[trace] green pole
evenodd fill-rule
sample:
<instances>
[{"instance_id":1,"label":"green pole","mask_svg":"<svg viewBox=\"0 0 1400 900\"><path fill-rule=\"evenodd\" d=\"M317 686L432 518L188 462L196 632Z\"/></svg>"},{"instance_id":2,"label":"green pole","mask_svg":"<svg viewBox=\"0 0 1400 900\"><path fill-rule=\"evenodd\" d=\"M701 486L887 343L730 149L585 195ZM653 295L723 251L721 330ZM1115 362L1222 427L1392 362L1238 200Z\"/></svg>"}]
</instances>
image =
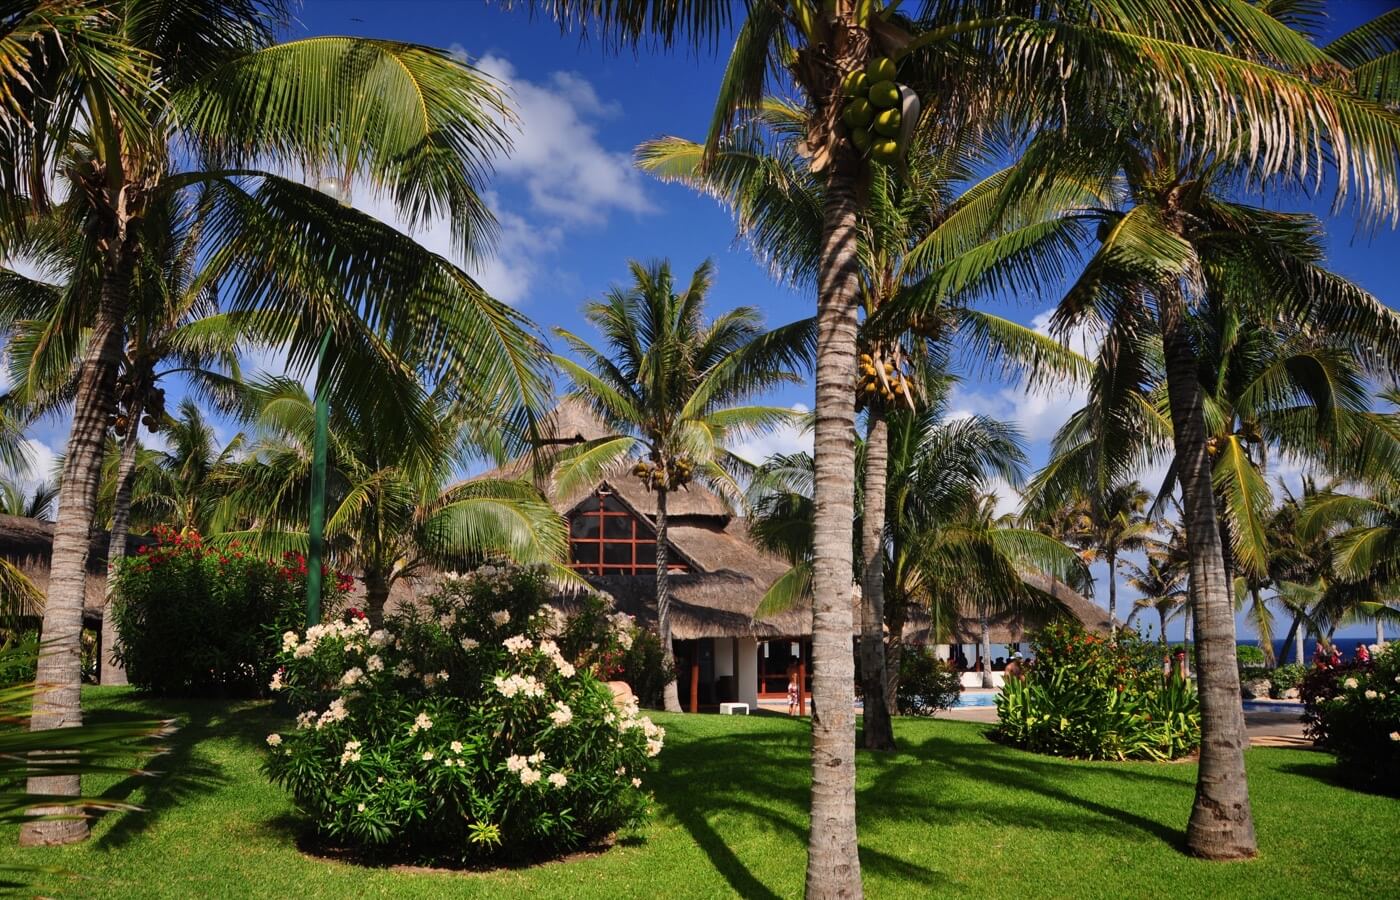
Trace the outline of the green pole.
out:
<instances>
[{"instance_id":1,"label":"green pole","mask_svg":"<svg viewBox=\"0 0 1400 900\"><path fill-rule=\"evenodd\" d=\"M325 513L329 401L324 366L332 331L328 328L322 340L318 356L317 379L315 402L315 425L310 492L309 531L309 551L307 560L306 597L307 628L319 624L321 619L322 567L324 553L323 540Z\"/></svg>"}]
</instances>

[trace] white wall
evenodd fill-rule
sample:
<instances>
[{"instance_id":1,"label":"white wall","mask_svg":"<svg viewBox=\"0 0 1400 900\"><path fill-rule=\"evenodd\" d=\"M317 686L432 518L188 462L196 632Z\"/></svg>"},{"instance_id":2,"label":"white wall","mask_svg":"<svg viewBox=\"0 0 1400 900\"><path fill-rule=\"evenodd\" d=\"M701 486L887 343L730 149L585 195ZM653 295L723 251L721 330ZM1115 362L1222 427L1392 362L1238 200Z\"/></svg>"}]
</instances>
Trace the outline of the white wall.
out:
<instances>
[{"instance_id":1,"label":"white wall","mask_svg":"<svg viewBox=\"0 0 1400 900\"><path fill-rule=\"evenodd\" d=\"M737 701L750 705L751 710L757 710L758 647L756 638L739 638L737 641L736 677Z\"/></svg>"}]
</instances>

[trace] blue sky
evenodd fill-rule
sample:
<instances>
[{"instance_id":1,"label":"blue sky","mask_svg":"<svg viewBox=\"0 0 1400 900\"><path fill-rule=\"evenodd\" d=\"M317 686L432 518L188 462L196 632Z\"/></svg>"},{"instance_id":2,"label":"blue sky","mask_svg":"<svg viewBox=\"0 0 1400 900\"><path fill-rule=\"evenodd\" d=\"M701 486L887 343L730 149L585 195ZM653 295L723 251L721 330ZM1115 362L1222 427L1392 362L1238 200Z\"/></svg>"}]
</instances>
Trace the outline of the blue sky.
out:
<instances>
[{"instance_id":1,"label":"blue sky","mask_svg":"<svg viewBox=\"0 0 1400 900\"><path fill-rule=\"evenodd\" d=\"M718 272L711 302L715 311L741 304L758 306L773 325L811 314L813 298L778 286L734 239L731 219L716 204L683 188L657 183L630 167L631 150L641 141L665 134L701 137L723 60L683 53L606 53L600 45L560 31L548 21L474 2L307 0L290 37L350 33L454 48L508 85L521 123L511 158L498 161L489 196L503 228L496 257L476 272L487 288L523 311L545 330L556 325L580 329L579 304L624 277L626 260L669 257L678 273L687 273L704 258L714 259ZM1025 431L1034 465L1043 461L1047 439L1077 402L1072 391L1029 397L1020 386L973 375L956 395L954 407L1010 418ZM1400 236L1395 230L1359 235L1351 219L1328 220L1330 265L1394 305ZM1384 0L1348 0L1335 3L1330 31L1337 33L1390 7ZM1017 298L997 310L1028 324L1052 306L1055 296ZM49 422L32 432L40 458L61 447L67 423ZM803 445L802 435L784 432L750 443L752 455ZM811 404L810 387L792 388L773 399L784 404ZM1298 198L1290 205L1327 215L1331 195L1318 199ZM446 249L443 231L431 228L417 237L433 249ZM278 360L266 355L251 362L278 369ZM373 198L356 198L356 204L376 209Z\"/></svg>"}]
</instances>

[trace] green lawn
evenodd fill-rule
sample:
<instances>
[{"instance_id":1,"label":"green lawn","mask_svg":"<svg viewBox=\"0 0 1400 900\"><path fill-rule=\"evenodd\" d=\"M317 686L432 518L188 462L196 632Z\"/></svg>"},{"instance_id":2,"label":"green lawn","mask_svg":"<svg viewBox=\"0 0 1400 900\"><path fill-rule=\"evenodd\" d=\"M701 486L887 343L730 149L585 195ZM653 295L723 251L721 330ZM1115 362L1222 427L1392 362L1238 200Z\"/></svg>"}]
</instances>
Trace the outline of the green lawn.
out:
<instances>
[{"instance_id":1,"label":"green lawn","mask_svg":"<svg viewBox=\"0 0 1400 900\"><path fill-rule=\"evenodd\" d=\"M148 807L145 813L108 816L81 847L19 850L12 831L0 837L0 863L54 866L75 874L34 876L27 889L44 895L72 897L517 897L791 897L800 895L803 880L807 790L807 739L803 723L776 717L660 716L669 732L662 773L652 778L658 809L652 824L603 855L525 870L491 873L432 873L371 869L307 858L295 848L301 823L286 797L258 772L266 733L284 724L266 704L146 703L119 689L93 689L85 696L95 715L137 711L182 716L188 721L159 765L168 775L136 784L108 779L112 790ZM891 756L861 755L859 792L862 859L868 897L1215 897L1400 896L1400 803L1330 784L1325 756L1296 750L1251 750L1248 758L1263 858L1249 863L1209 864L1182 855L1179 839L1192 799L1193 765L1080 764L1039 757L990 743L981 724L901 720L896 727L904 752Z\"/></svg>"}]
</instances>

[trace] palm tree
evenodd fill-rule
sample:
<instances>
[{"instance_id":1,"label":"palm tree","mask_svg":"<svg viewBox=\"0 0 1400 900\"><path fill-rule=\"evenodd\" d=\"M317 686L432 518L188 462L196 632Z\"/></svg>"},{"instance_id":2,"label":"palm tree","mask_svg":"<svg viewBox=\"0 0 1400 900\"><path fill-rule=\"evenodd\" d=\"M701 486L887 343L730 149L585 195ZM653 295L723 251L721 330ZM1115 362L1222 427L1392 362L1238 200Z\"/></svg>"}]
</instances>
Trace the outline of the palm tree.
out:
<instances>
[{"instance_id":1,"label":"palm tree","mask_svg":"<svg viewBox=\"0 0 1400 900\"><path fill-rule=\"evenodd\" d=\"M1144 567L1130 562L1128 584L1143 595L1135 602L1126 624L1131 627L1133 617L1140 611L1155 610L1159 621L1159 640L1165 646L1167 642L1166 629L1168 621L1184 610L1188 597L1187 588L1187 563L1185 549L1179 529L1171 529L1171 540L1155 542L1148 548Z\"/></svg>"},{"instance_id":2,"label":"palm tree","mask_svg":"<svg viewBox=\"0 0 1400 900\"><path fill-rule=\"evenodd\" d=\"M1014 209L1000 209L990 201L1008 174L1004 169L977 181L973 173L986 162L987 148L970 133L946 146L933 146L934 132L916 131L904 169L877 168L869 174L868 201L858 214L857 239L861 306L867 320L861 332L861 377L856 406L865 411L864 470L860 544L857 550L862 588L860 659L864 701L862 735L866 749L894 750L895 742L883 685L888 682L884 646L884 559L889 551L884 501L888 471L888 409L917 409L921 404L922 372L943 369L959 344L966 343L974 356L1074 375L1085 366L1078 356L1029 328L971 307L974 297L1018 271L1033 279L1049 258L1066 250L1078 236L1078 224L1060 213L1095 201L1086 194L1028 198ZM807 131L804 110L770 98L721 143L711 159L700 144L672 137L646 142L638 150L639 166L667 180L680 182L720 199L735 214L740 234L782 279L806 286L817 283L825 178L809 169L798 148ZM960 290L913 320L875 324L871 318L892 301L942 283L945 271L960 269Z\"/></svg>"},{"instance_id":3,"label":"palm tree","mask_svg":"<svg viewBox=\"0 0 1400 900\"><path fill-rule=\"evenodd\" d=\"M536 343L514 311L492 300L459 269L394 229L278 173L298 169L381 187L400 215L414 224L445 215L452 223L455 253L466 256L483 248L491 230L490 215L477 190L487 158L506 144L499 122L506 108L494 84L444 51L387 41L335 37L276 44L275 31L288 17L281 0L197 0L173 5L136 0L89 5L35 0L0 20L3 60L0 96L9 116L0 140L0 234L7 258L23 248L32 212L55 211L87 239L79 282L65 287L74 320L94 323L77 371L73 421L61 486L44 635L54 649L41 658L33 729L79 724L79 635L87 549L105 436L143 244L140 224L152 208L176 196L209 204L209 236L228 310L265 317L296 368L309 369L327 332L333 335L319 371L329 391L394 409L419 388L404 375L415 366L481 398L484 410L542 394ZM63 843L86 836L81 818L32 822L21 831L25 843ZM66 776L33 780L36 794L77 794L77 778ZM65 183L66 199L55 202L49 185Z\"/></svg>"},{"instance_id":4,"label":"palm tree","mask_svg":"<svg viewBox=\"0 0 1400 900\"><path fill-rule=\"evenodd\" d=\"M9 478L0 477L0 513L7 515L31 518L50 523L53 503L57 496L57 488L49 482L40 482L27 491L22 482Z\"/></svg>"},{"instance_id":5,"label":"palm tree","mask_svg":"<svg viewBox=\"0 0 1400 900\"><path fill-rule=\"evenodd\" d=\"M1135 480L1108 486L1106 490L1079 498L1059 520L1068 528L1061 538L1081 550L1081 555L1085 562L1104 561L1108 570L1108 609L1113 628L1117 628L1117 590L1118 562L1122 552L1139 551L1147 547L1156 526L1145 514L1151 495Z\"/></svg>"},{"instance_id":6,"label":"palm tree","mask_svg":"<svg viewBox=\"0 0 1400 900\"><path fill-rule=\"evenodd\" d=\"M563 521L540 492L528 482L481 478L459 481L452 478L456 463L477 449L471 439L475 429L438 394L423 401L432 408L409 415L430 416L439 423L426 442L419 433L399 428L395 419L375 420L358 416L353 407L333 410L327 472L327 514L325 536L331 562L343 569L359 572L366 588L366 612L373 623L380 624L394 584L432 571L458 569L482 560L507 559L520 564L552 565L560 575L568 544ZM250 388L251 419L256 436L241 460L222 456L205 477L214 490L199 505L224 497L209 513L214 522L212 542L228 545L234 542L274 554L307 548L305 500L308 491L315 424L315 404L302 385L287 378L257 380Z\"/></svg>"},{"instance_id":7,"label":"palm tree","mask_svg":"<svg viewBox=\"0 0 1400 900\"><path fill-rule=\"evenodd\" d=\"M798 380L789 365L809 352L810 328L802 324L764 334L758 310L741 306L706 323L703 308L712 284L713 266L708 260L697 268L685 288L677 292L668 262L645 264L630 262L631 285L611 288L603 299L586 303L583 316L606 338L602 350L563 328L555 331L584 363L556 355L555 362L574 383L571 396L592 408L613 433L578 445L558 455L554 476L557 489L565 495L632 460L632 474L656 494L656 583L657 625L666 664L673 667L669 611L669 571L667 557L667 495L697 479L733 502L742 494L737 478L748 466L726 446L743 434L763 430L792 418L788 409L739 403L776 384ZM663 691L666 710L680 711L675 679Z\"/></svg>"},{"instance_id":8,"label":"palm tree","mask_svg":"<svg viewBox=\"0 0 1400 900\"><path fill-rule=\"evenodd\" d=\"M816 522L815 700L824 713L814 722L812 815L807 878L808 896L859 896L860 880L854 817L854 770L851 707L850 614L846 597L852 572L850 540L855 411L848 385L856 362L856 313L859 289L855 236L867 166L840 123L843 80L882 52L894 57L928 109L939 110L945 133L956 133L990 107L1015 123L1070 130L1080 116L1091 122L1121 108L1222 161L1243 160L1261 180L1280 173L1311 174L1313 141L1332 144L1340 171L1377 176L1339 182L1378 199L1377 208L1395 208L1397 161L1390 149L1400 128L1376 106L1328 83L1297 77L1281 68L1331 72L1320 62L1354 64L1388 44L1354 37L1331 58L1246 4L1188 0L1145 8L1134 0L1099 0L1091 4L968 1L926 4L919 18L853 0L824 4L788 0L738 4L625 0L529 0L568 28L578 25L617 43L656 42L715 48L734 28L736 38L718 95L707 149L713 152L738 111L758 104L769 78L789 79L809 111L805 151L813 171L827 173L819 272L816 458L821 515ZM1372 98L1390 87L1382 71L1355 78ZM1203 842L1197 852L1218 855Z\"/></svg>"}]
</instances>

